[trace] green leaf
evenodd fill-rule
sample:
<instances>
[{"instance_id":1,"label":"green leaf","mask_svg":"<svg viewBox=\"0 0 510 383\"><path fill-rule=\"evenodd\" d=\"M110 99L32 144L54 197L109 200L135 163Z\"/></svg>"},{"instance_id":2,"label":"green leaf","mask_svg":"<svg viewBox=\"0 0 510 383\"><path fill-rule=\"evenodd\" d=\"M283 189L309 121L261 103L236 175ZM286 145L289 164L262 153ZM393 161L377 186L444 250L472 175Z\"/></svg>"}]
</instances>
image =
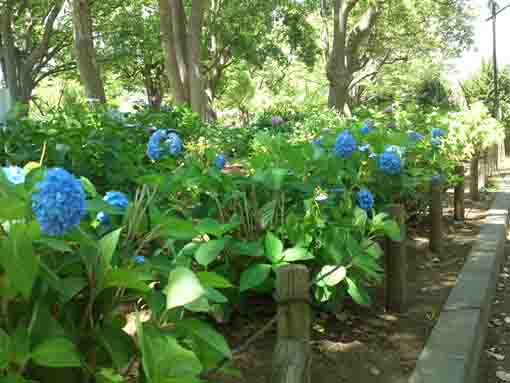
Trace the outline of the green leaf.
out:
<instances>
[{"instance_id":1,"label":"green leaf","mask_svg":"<svg viewBox=\"0 0 510 383\"><path fill-rule=\"evenodd\" d=\"M109 327L101 328L97 336L98 342L106 349L110 356L116 369L119 370L123 369L127 365L128 365L136 350L136 348L131 337L119 328Z\"/></svg>"},{"instance_id":2,"label":"green leaf","mask_svg":"<svg viewBox=\"0 0 510 383\"><path fill-rule=\"evenodd\" d=\"M10 348L10 339L7 333L1 328L0 329L0 371L7 368L10 358L9 352Z\"/></svg>"},{"instance_id":3,"label":"green leaf","mask_svg":"<svg viewBox=\"0 0 510 383\"><path fill-rule=\"evenodd\" d=\"M338 265L327 265L322 268L317 277L317 279L321 285L333 286L337 285L345 279L347 274L347 270L344 266L339 267Z\"/></svg>"},{"instance_id":4,"label":"green leaf","mask_svg":"<svg viewBox=\"0 0 510 383\"><path fill-rule=\"evenodd\" d=\"M183 240L190 240L194 238L200 234L192 221L179 219L175 217L164 217L164 219L159 222L154 222L154 225L160 226L160 229L157 231L163 236Z\"/></svg>"},{"instance_id":5,"label":"green leaf","mask_svg":"<svg viewBox=\"0 0 510 383\"><path fill-rule=\"evenodd\" d=\"M0 197L0 221L5 221L22 219L26 214L27 210L27 206L26 202L19 198L13 197Z\"/></svg>"},{"instance_id":6,"label":"green leaf","mask_svg":"<svg viewBox=\"0 0 510 383\"><path fill-rule=\"evenodd\" d=\"M362 246L367 254L373 258L375 259L379 259L384 253L379 243L367 239L362 242Z\"/></svg>"},{"instance_id":7,"label":"green leaf","mask_svg":"<svg viewBox=\"0 0 510 383\"><path fill-rule=\"evenodd\" d=\"M354 226L359 228L362 230L364 229L368 219L367 212L362 209L358 207L356 207L354 211L353 227Z\"/></svg>"},{"instance_id":8,"label":"green leaf","mask_svg":"<svg viewBox=\"0 0 510 383\"><path fill-rule=\"evenodd\" d=\"M400 227L396 221L392 220L389 220L385 221L382 227L384 234L389 237L392 241L399 242L401 241L401 236Z\"/></svg>"},{"instance_id":9,"label":"green leaf","mask_svg":"<svg viewBox=\"0 0 510 383\"><path fill-rule=\"evenodd\" d=\"M183 382L191 382L198 377L202 370L202 366L194 352L181 346L174 337L148 324L140 324L138 320L137 331L142 355L143 367L149 382L158 383L162 383L170 381L173 379L182 379Z\"/></svg>"},{"instance_id":10,"label":"green leaf","mask_svg":"<svg viewBox=\"0 0 510 383\"><path fill-rule=\"evenodd\" d=\"M193 271L184 267L178 267L170 272L167 285L164 291L167 297L167 309L183 306L196 300L202 296L205 292L199 280Z\"/></svg>"},{"instance_id":11,"label":"green leaf","mask_svg":"<svg viewBox=\"0 0 510 383\"><path fill-rule=\"evenodd\" d=\"M58 368L69 367L80 367L81 363L80 356L74 344L66 338L53 338L43 342L35 347L31 354L32 359L35 364L46 367Z\"/></svg>"},{"instance_id":12,"label":"green leaf","mask_svg":"<svg viewBox=\"0 0 510 383\"><path fill-rule=\"evenodd\" d=\"M195 258L198 263L203 266L206 267L216 259L223 250L225 246L225 240L211 240L202 244L195 253Z\"/></svg>"},{"instance_id":13,"label":"green leaf","mask_svg":"<svg viewBox=\"0 0 510 383\"><path fill-rule=\"evenodd\" d=\"M64 241L53 238L42 238L38 240L35 243L43 245L49 248L58 252L71 252L73 251L71 247Z\"/></svg>"},{"instance_id":14,"label":"green leaf","mask_svg":"<svg viewBox=\"0 0 510 383\"><path fill-rule=\"evenodd\" d=\"M251 242L245 241L233 241L235 240L229 242L229 248L234 255L240 255L254 257L264 257L264 248L261 241L255 241Z\"/></svg>"},{"instance_id":15,"label":"green leaf","mask_svg":"<svg viewBox=\"0 0 510 383\"><path fill-rule=\"evenodd\" d=\"M94 214L101 211L107 214L112 215L124 215L125 211L126 210L111 205L106 202L101 198L98 197L87 201L87 212Z\"/></svg>"},{"instance_id":16,"label":"green leaf","mask_svg":"<svg viewBox=\"0 0 510 383\"><path fill-rule=\"evenodd\" d=\"M111 266L111 262L117 246L122 228L120 228L104 236L99 242L99 246L101 257L101 261L104 266L105 270L109 269Z\"/></svg>"},{"instance_id":17,"label":"green leaf","mask_svg":"<svg viewBox=\"0 0 510 383\"><path fill-rule=\"evenodd\" d=\"M346 280L348 287L348 293L353 299L357 304L364 306L369 306L371 302L370 297L365 289L361 286L359 282L346 276Z\"/></svg>"},{"instance_id":18,"label":"green leaf","mask_svg":"<svg viewBox=\"0 0 510 383\"><path fill-rule=\"evenodd\" d=\"M283 254L283 244L275 235L270 232L268 232L265 237L264 243L265 247L265 254L268 259L274 264L276 264L282 261Z\"/></svg>"},{"instance_id":19,"label":"green leaf","mask_svg":"<svg viewBox=\"0 0 510 383\"><path fill-rule=\"evenodd\" d=\"M366 273L366 275L378 281L382 279L384 271L382 267L377 263L375 259L371 257L367 254L364 254L353 258L352 265L356 267Z\"/></svg>"},{"instance_id":20,"label":"green leaf","mask_svg":"<svg viewBox=\"0 0 510 383\"><path fill-rule=\"evenodd\" d=\"M232 288L233 286L230 281L229 281L221 275L214 272L200 272L196 274L200 281L200 282L204 287L217 288Z\"/></svg>"},{"instance_id":21,"label":"green leaf","mask_svg":"<svg viewBox=\"0 0 510 383\"><path fill-rule=\"evenodd\" d=\"M67 277L60 280L61 287L59 291L61 295L60 299L62 303L66 303L70 301L70 300L87 286L88 282L85 278L79 277Z\"/></svg>"},{"instance_id":22,"label":"green leaf","mask_svg":"<svg viewBox=\"0 0 510 383\"><path fill-rule=\"evenodd\" d=\"M272 224L276 210L277 205L277 201L276 200L272 200L261 207L260 212L260 223L262 227L262 228L266 228L270 226Z\"/></svg>"},{"instance_id":23,"label":"green leaf","mask_svg":"<svg viewBox=\"0 0 510 383\"><path fill-rule=\"evenodd\" d=\"M81 178L80 176L80 181L85 192L93 198L97 197L99 195L98 194L95 187L91 181L87 178L82 176Z\"/></svg>"},{"instance_id":24,"label":"green leaf","mask_svg":"<svg viewBox=\"0 0 510 383\"><path fill-rule=\"evenodd\" d=\"M255 287L259 286L264 283L269 276L272 268L270 264L256 264L249 267L249 268L242 272L240 280L240 291L242 292Z\"/></svg>"},{"instance_id":25,"label":"green leaf","mask_svg":"<svg viewBox=\"0 0 510 383\"><path fill-rule=\"evenodd\" d=\"M11 228L8 238L2 240L0 244L1 257L0 259L9 279L17 290L22 294L25 299L29 299L33 286L38 275L39 267L39 261L34 252L32 240L29 234L27 226L22 224L14 224Z\"/></svg>"},{"instance_id":26,"label":"green leaf","mask_svg":"<svg viewBox=\"0 0 510 383\"><path fill-rule=\"evenodd\" d=\"M290 248L285 250L283 254L283 261L287 262L291 262L307 260L315 258L313 256L307 249L298 247L293 247L295 248Z\"/></svg>"},{"instance_id":27,"label":"green leaf","mask_svg":"<svg viewBox=\"0 0 510 383\"><path fill-rule=\"evenodd\" d=\"M113 287L131 289L143 292L147 292L151 289L146 282L152 280L152 276L145 273L142 273L139 271L128 269L110 269L107 273L105 277L105 284L104 288L108 288Z\"/></svg>"},{"instance_id":28,"label":"green leaf","mask_svg":"<svg viewBox=\"0 0 510 383\"><path fill-rule=\"evenodd\" d=\"M213 302L216 303L226 303L228 302L228 298L219 291L213 288L206 288L205 291L205 295L208 300Z\"/></svg>"},{"instance_id":29,"label":"green leaf","mask_svg":"<svg viewBox=\"0 0 510 383\"><path fill-rule=\"evenodd\" d=\"M216 352L227 358L231 358L232 356L230 349L224 337L210 326L204 322L194 319L186 319L178 322L177 326L179 331L184 331L187 335L200 340L204 342L205 344Z\"/></svg>"},{"instance_id":30,"label":"green leaf","mask_svg":"<svg viewBox=\"0 0 510 383\"><path fill-rule=\"evenodd\" d=\"M240 221L228 223L226 224L222 224L215 220L210 218L206 218L201 220L196 227L196 230L201 234L207 234L212 235L216 237L221 237L230 231L234 230L240 226Z\"/></svg>"}]
</instances>

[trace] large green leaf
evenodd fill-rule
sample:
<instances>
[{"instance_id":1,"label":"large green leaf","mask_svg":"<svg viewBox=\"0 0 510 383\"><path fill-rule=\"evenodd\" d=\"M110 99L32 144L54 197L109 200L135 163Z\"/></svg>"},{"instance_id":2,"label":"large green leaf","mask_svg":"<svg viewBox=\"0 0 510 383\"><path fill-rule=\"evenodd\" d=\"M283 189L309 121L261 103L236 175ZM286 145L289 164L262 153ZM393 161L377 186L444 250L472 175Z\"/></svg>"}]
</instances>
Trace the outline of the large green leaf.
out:
<instances>
[{"instance_id":1,"label":"large green leaf","mask_svg":"<svg viewBox=\"0 0 510 383\"><path fill-rule=\"evenodd\" d=\"M7 333L1 328L0 329L0 371L6 368L7 368L10 358L9 352L10 348L10 339Z\"/></svg>"},{"instance_id":2,"label":"large green leaf","mask_svg":"<svg viewBox=\"0 0 510 383\"><path fill-rule=\"evenodd\" d=\"M208 347L212 349L216 352L227 358L231 358L232 356L230 349L224 337L209 325L197 319L186 319L178 322L177 327L179 331L183 331L187 335L200 340Z\"/></svg>"},{"instance_id":3,"label":"large green leaf","mask_svg":"<svg viewBox=\"0 0 510 383\"><path fill-rule=\"evenodd\" d=\"M346 280L348 287L348 293L353 299L357 304L364 306L369 306L371 302L370 297L365 289L364 289L359 282L352 279L346 276Z\"/></svg>"},{"instance_id":4,"label":"large green leaf","mask_svg":"<svg viewBox=\"0 0 510 383\"><path fill-rule=\"evenodd\" d=\"M345 267L336 265L327 265L323 266L317 277L320 285L335 286L337 285L345 279L347 274L347 270Z\"/></svg>"},{"instance_id":5,"label":"large green leaf","mask_svg":"<svg viewBox=\"0 0 510 383\"><path fill-rule=\"evenodd\" d=\"M400 227L396 221L392 220L386 220L383 225L382 229L385 235L389 237L392 241L399 242L401 241L401 234Z\"/></svg>"},{"instance_id":6,"label":"large green leaf","mask_svg":"<svg viewBox=\"0 0 510 383\"><path fill-rule=\"evenodd\" d=\"M192 382L197 379L202 370L202 366L199 360L194 353L190 350L181 346L174 337L150 325L138 323L137 327L138 329L137 334L141 337L139 341L142 353L143 368L148 379L151 383L162 383L170 381L173 379L181 379L185 382Z\"/></svg>"},{"instance_id":7,"label":"large green leaf","mask_svg":"<svg viewBox=\"0 0 510 383\"><path fill-rule=\"evenodd\" d=\"M19 198L13 197L0 197L0 221L9 220L15 220L22 219L26 214L27 206L26 202Z\"/></svg>"},{"instance_id":8,"label":"large green leaf","mask_svg":"<svg viewBox=\"0 0 510 383\"><path fill-rule=\"evenodd\" d=\"M265 282L269 276L272 268L270 264L256 264L251 266L247 269L241 274L240 283L240 291L242 292L255 287L259 286Z\"/></svg>"},{"instance_id":9,"label":"large green leaf","mask_svg":"<svg viewBox=\"0 0 510 383\"><path fill-rule=\"evenodd\" d=\"M197 262L201 265L206 267L216 259L223 250L225 246L225 240L211 240L202 244L195 253L195 258Z\"/></svg>"},{"instance_id":10,"label":"large green leaf","mask_svg":"<svg viewBox=\"0 0 510 383\"><path fill-rule=\"evenodd\" d=\"M298 247L293 247L295 248L290 248L285 250L283 253L283 261L287 262L291 262L307 260L315 258L313 256L307 249Z\"/></svg>"},{"instance_id":11,"label":"large green leaf","mask_svg":"<svg viewBox=\"0 0 510 383\"><path fill-rule=\"evenodd\" d=\"M97 340L108 352L116 368L120 370L126 366L131 361L136 349L131 337L119 328L110 327L106 327L101 329L97 335Z\"/></svg>"},{"instance_id":12,"label":"large green leaf","mask_svg":"<svg viewBox=\"0 0 510 383\"><path fill-rule=\"evenodd\" d=\"M283 255L283 244L275 235L270 232L268 232L265 237L264 243L265 247L265 254L267 258L272 262L270 263L276 264L282 261Z\"/></svg>"},{"instance_id":13,"label":"large green leaf","mask_svg":"<svg viewBox=\"0 0 510 383\"><path fill-rule=\"evenodd\" d=\"M46 367L60 368L67 367L77 367L81 366L80 356L74 344L66 338L51 338L36 346L31 354L32 359L35 364Z\"/></svg>"},{"instance_id":14,"label":"large green leaf","mask_svg":"<svg viewBox=\"0 0 510 383\"><path fill-rule=\"evenodd\" d=\"M14 224L11 228L8 238L3 240L0 244L1 257L0 259L9 279L17 290L27 299L30 297L33 286L38 275L39 267L39 260L34 252L32 240L29 234L28 229L24 224Z\"/></svg>"},{"instance_id":15,"label":"large green leaf","mask_svg":"<svg viewBox=\"0 0 510 383\"><path fill-rule=\"evenodd\" d=\"M196 227L196 230L201 234L207 234L212 235L218 238L235 229L240 226L240 221L222 224L215 220L210 218L206 218L201 220Z\"/></svg>"},{"instance_id":16,"label":"large green leaf","mask_svg":"<svg viewBox=\"0 0 510 383\"><path fill-rule=\"evenodd\" d=\"M205 291L198 278L192 270L184 267L178 267L170 272L167 285L164 291L167 297L167 309L183 306L196 300L202 296Z\"/></svg>"},{"instance_id":17,"label":"large green leaf","mask_svg":"<svg viewBox=\"0 0 510 383\"><path fill-rule=\"evenodd\" d=\"M40 239L36 241L37 245L38 243L58 252L72 252L72 248L65 241L53 238L49 238L45 237Z\"/></svg>"},{"instance_id":18,"label":"large green leaf","mask_svg":"<svg viewBox=\"0 0 510 383\"><path fill-rule=\"evenodd\" d=\"M130 269L112 269L107 272L105 279L105 288L113 287L131 289L144 292L151 290L146 282L153 279L151 275L134 270Z\"/></svg>"},{"instance_id":19,"label":"large green leaf","mask_svg":"<svg viewBox=\"0 0 510 383\"><path fill-rule=\"evenodd\" d=\"M229 281L221 275L214 272L198 272L197 276L204 287L217 288L230 288L234 286Z\"/></svg>"},{"instance_id":20,"label":"large green leaf","mask_svg":"<svg viewBox=\"0 0 510 383\"><path fill-rule=\"evenodd\" d=\"M99 242L99 246L101 257L101 261L104 266L105 270L111 267L111 262L117 246L122 228L120 228L104 236Z\"/></svg>"}]
</instances>

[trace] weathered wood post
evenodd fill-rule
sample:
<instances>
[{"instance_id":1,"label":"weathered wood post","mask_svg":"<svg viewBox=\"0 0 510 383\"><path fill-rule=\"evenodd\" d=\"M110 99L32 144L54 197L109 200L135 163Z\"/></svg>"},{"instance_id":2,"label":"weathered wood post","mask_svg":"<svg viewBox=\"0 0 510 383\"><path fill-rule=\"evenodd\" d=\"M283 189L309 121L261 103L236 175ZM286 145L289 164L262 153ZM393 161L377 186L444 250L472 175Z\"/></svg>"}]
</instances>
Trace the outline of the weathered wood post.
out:
<instances>
[{"instance_id":1,"label":"weathered wood post","mask_svg":"<svg viewBox=\"0 0 510 383\"><path fill-rule=\"evenodd\" d=\"M408 295L408 289L407 274L408 268L406 244L405 210L403 206L398 204L388 206L387 213L400 225L401 238L401 242L395 242L388 238L386 242L385 260L386 266L385 274L386 294L386 308L388 311L400 313L405 311L407 307Z\"/></svg>"},{"instance_id":2,"label":"weathered wood post","mask_svg":"<svg viewBox=\"0 0 510 383\"><path fill-rule=\"evenodd\" d=\"M278 327L277 342L273 362L273 383L311 383L311 351L310 342L311 320L309 301L309 273L307 267L300 265L290 265L278 269L276 273L276 288L278 300Z\"/></svg>"},{"instance_id":3,"label":"weathered wood post","mask_svg":"<svg viewBox=\"0 0 510 383\"><path fill-rule=\"evenodd\" d=\"M470 165L470 186L469 190L472 201L480 201L479 184L479 157L476 153L471 160Z\"/></svg>"},{"instance_id":4,"label":"weathered wood post","mask_svg":"<svg viewBox=\"0 0 510 383\"><path fill-rule=\"evenodd\" d=\"M431 180L431 194L430 217L431 231L430 229L429 247L432 252L439 254L441 253L442 241L442 218L443 214L442 203L442 189L441 181Z\"/></svg>"},{"instance_id":5,"label":"weathered wood post","mask_svg":"<svg viewBox=\"0 0 510 383\"><path fill-rule=\"evenodd\" d=\"M457 176L461 177L461 180L455 185L454 192L454 219L457 221L464 221L465 217L464 196L465 192L464 169L464 165L460 165L455 167L455 172Z\"/></svg>"}]
</instances>

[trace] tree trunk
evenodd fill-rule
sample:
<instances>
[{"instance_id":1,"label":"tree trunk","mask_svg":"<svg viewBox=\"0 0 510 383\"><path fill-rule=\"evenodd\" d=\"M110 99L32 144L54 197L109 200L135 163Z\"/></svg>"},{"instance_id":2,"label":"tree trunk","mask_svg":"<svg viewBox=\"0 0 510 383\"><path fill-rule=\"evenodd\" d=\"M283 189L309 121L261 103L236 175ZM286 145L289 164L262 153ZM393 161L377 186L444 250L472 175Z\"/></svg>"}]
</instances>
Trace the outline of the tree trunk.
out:
<instances>
[{"instance_id":1,"label":"tree trunk","mask_svg":"<svg viewBox=\"0 0 510 383\"><path fill-rule=\"evenodd\" d=\"M186 95L185 85L181 77L181 73L177 59L176 53L176 49L174 41L174 31L172 27L172 17L169 0L159 0L160 18L161 39L165 62L165 68L174 100L178 104L185 104L190 101Z\"/></svg>"},{"instance_id":2,"label":"tree trunk","mask_svg":"<svg viewBox=\"0 0 510 383\"><path fill-rule=\"evenodd\" d=\"M72 4L73 12L73 19L75 46L75 53L81 80L85 89L86 98L98 100L101 103L105 103L106 99L104 87L96 57L96 53L94 46L88 0L73 0Z\"/></svg>"},{"instance_id":3,"label":"tree trunk","mask_svg":"<svg viewBox=\"0 0 510 383\"><path fill-rule=\"evenodd\" d=\"M201 73L201 37L205 11L207 6L208 0L193 0L192 4L191 19L191 27L189 35L189 72L190 94L190 99L192 110L199 115L202 119L206 119L206 105L207 97L205 93L205 86Z\"/></svg>"}]
</instances>

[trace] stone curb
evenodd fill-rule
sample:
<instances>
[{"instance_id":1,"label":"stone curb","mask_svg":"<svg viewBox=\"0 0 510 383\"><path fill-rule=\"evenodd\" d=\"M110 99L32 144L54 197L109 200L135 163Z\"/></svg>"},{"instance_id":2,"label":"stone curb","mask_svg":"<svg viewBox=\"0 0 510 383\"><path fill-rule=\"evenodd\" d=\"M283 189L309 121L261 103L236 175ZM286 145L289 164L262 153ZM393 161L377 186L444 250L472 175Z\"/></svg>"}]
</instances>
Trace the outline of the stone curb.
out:
<instances>
[{"instance_id":1,"label":"stone curb","mask_svg":"<svg viewBox=\"0 0 510 383\"><path fill-rule=\"evenodd\" d=\"M477 383L479 362L486 338L491 305L495 294L499 271L504 255L510 203L510 193L500 192L496 196L488 213L486 222L482 225L478 240L474 245L458 278L456 285L452 290L417 362L414 372L410 378L408 383Z\"/></svg>"}]
</instances>

